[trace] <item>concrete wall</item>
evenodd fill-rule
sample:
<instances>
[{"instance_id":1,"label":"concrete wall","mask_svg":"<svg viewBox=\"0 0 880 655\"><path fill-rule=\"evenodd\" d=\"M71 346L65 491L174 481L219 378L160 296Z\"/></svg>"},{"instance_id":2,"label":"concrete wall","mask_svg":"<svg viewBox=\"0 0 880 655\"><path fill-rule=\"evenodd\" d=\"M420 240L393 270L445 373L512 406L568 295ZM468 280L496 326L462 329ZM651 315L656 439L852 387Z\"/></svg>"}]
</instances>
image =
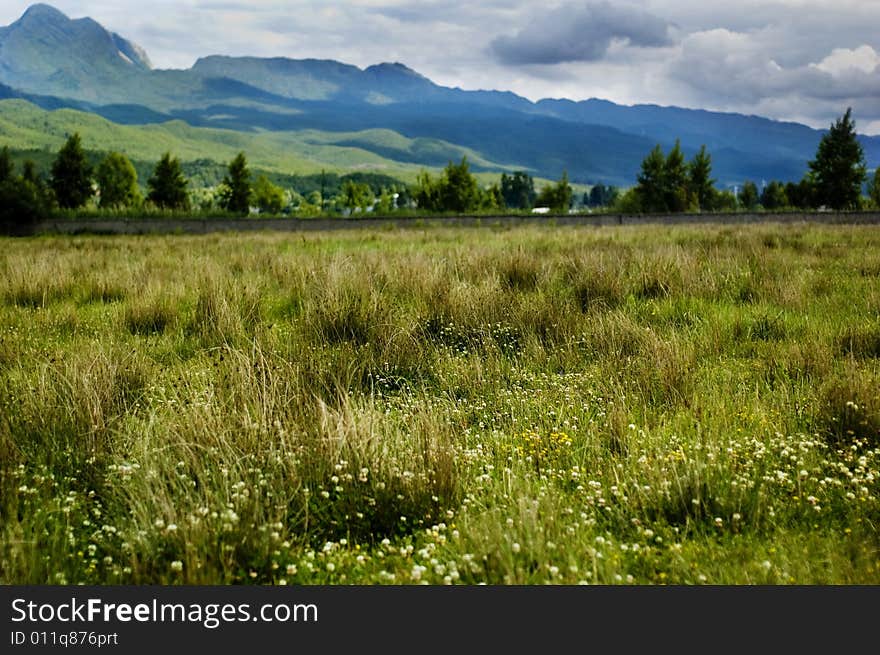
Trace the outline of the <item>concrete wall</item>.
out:
<instances>
[{"instance_id":1,"label":"concrete wall","mask_svg":"<svg viewBox=\"0 0 880 655\"><path fill-rule=\"evenodd\" d=\"M220 232L281 231L325 231L343 229L380 229L419 228L429 226L506 226L529 225L569 225L598 226L663 224L667 225L704 223L709 224L803 223L838 224L880 224L880 212L819 212L643 215L585 215L421 217L391 218L303 219L174 219L156 218L128 219L54 219L41 221L32 226L15 230L16 235L51 234L202 234Z\"/></svg>"}]
</instances>

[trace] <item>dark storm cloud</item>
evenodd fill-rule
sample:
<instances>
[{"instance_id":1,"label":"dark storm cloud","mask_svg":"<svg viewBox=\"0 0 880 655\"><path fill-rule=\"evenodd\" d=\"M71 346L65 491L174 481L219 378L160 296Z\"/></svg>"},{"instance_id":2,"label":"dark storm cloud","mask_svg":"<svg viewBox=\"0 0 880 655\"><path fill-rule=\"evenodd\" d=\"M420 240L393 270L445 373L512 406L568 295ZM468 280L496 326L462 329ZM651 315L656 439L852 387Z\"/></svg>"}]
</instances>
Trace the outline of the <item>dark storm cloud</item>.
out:
<instances>
[{"instance_id":1,"label":"dark storm cloud","mask_svg":"<svg viewBox=\"0 0 880 655\"><path fill-rule=\"evenodd\" d=\"M580 7L570 6L557 9L545 15L522 29L515 36L500 36L492 42L491 48L496 57L506 65L541 64L545 65L569 62L590 62L602 59L614 41L619 40L636 47L659 47L671 45L669 22L638 8L614 6L606 2Z\"/></svg>"}]
</instances>

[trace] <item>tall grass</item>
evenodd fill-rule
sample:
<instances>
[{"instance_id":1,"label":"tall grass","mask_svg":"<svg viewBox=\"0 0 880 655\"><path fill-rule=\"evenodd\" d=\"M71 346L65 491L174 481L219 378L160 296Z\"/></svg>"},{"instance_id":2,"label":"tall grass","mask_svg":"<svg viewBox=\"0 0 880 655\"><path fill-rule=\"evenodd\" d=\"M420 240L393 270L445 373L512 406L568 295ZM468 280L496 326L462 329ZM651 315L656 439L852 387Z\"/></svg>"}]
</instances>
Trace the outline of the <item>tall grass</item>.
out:
<instances>
[{"instance_id":1,"label":"tall grass","mask_svg":"<svg viewBox=\"0 0 880 655\"><path fill-rule=\"evenodd\" d=\"M440 229L322 234L43 238L0 241L0 581L7 583L546 583L880 583L877 523L880 472L880 359L878 353L880 234L874 227L755 226L751 227Z\"/></svg>"}]
</instances>

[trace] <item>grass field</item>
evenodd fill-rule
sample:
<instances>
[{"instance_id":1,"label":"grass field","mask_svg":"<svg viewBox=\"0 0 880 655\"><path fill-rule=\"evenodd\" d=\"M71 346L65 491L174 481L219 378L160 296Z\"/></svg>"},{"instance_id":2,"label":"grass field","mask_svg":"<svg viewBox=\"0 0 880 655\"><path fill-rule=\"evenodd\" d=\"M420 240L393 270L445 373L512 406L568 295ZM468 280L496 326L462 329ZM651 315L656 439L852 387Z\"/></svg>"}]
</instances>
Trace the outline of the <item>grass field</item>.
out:
<instances>
[{"instance_id":1,"label":"grass field","mask_svg":"<svg viewBox=\"0 0 880 655\"><path fill-rule=\"evenodd\" d=\"M174 583L347 584L351 583L880 584L880 228L763 225L746 227L489 228L191 237L48 237L0 242L0 583Z\"/></svg>"}]
</instances>

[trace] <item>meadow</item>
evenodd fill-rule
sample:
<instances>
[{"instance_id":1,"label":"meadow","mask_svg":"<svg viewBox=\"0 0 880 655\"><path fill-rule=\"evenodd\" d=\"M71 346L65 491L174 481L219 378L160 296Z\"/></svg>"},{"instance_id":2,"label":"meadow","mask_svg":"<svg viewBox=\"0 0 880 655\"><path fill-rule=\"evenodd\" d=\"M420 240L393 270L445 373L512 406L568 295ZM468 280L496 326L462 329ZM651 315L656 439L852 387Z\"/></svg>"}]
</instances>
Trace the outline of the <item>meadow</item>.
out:
<instances>
[{"instance_id":1,"label":"meadow","mask_svg":"<svg viewBox=\"0 0 880 655\"><path fill-rule=\"evenodd\" d=\"M880 229L871 226L765 225L743 226L437 228L329 233L0 239L0 582L7 584L862 584L880 584Z\"/></svg>"}]
</instances>

